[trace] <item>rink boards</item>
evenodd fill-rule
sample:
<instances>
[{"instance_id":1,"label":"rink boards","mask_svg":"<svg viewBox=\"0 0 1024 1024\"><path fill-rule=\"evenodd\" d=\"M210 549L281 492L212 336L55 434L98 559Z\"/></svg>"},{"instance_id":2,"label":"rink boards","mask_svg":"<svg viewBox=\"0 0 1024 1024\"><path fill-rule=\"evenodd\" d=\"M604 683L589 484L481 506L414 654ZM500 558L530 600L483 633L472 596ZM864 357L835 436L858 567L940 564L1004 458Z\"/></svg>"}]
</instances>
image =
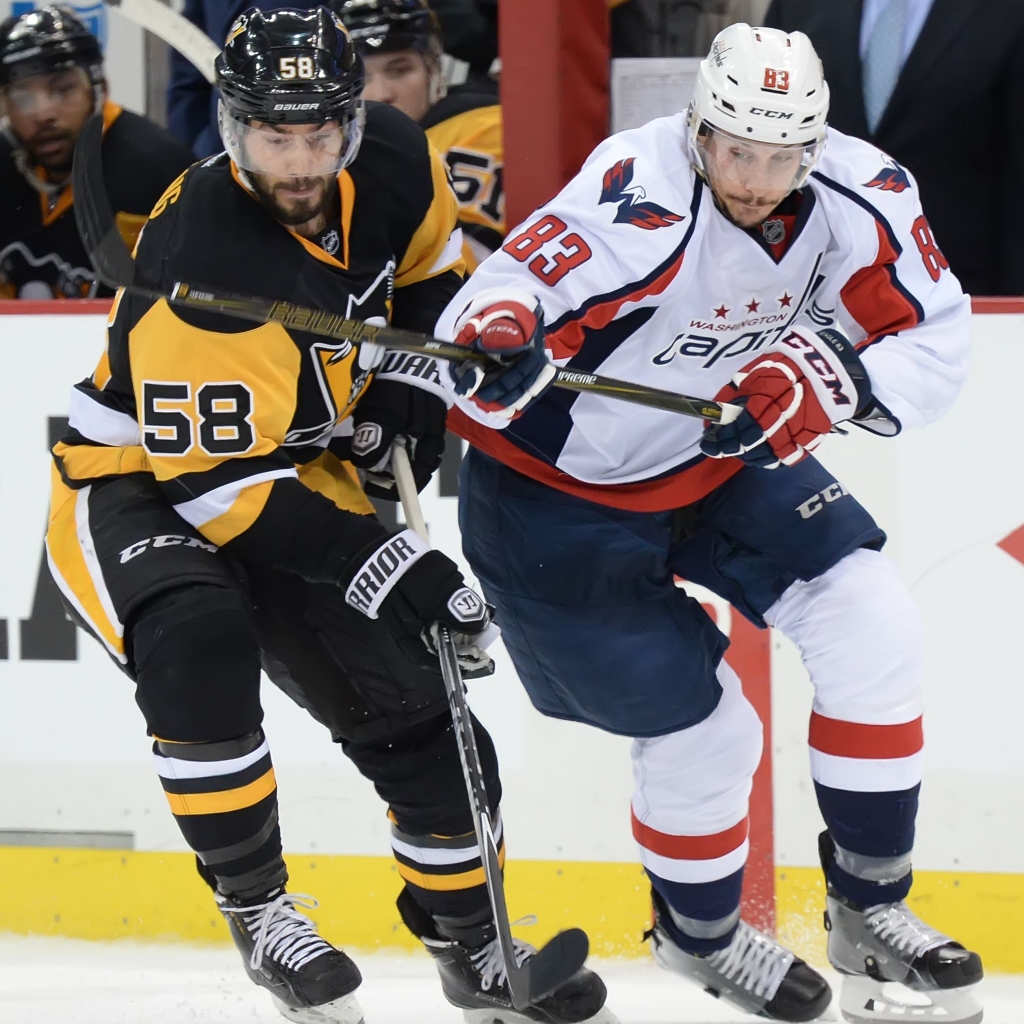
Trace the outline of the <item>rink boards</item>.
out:
<instances>
[{"instance_id":1,"label":"rink boards","mask_svg":"<svg viewBox=\"0 0 1024 1024\"><path fill-rule=\"evenodd\" d=\"M171 936L225 941L226 933L190 863L150 763L149 744L128 682L94 643L65 623L41 565L49 470L46 448L63 423L70 384L91 372L103 342L103 311L61 316L22 303L16 315L1 307L4 366L0 429L7 442L0 456L0 870L13 897L0 902L0 931L98 938ZM913 898L921 915L982 952L990 969L1024 972L1024 949L1017 923L1024 896L1021 809L1024 785L1019 723L1024 709L1024 475L1020 471L1017 381L1024 379L1024 303L1005 303L975 317L975 366L956 409L929 429L890 441L861 434L828 440L822 458L890 534L888 550L922 606L928 632L927 754ZM601 954L642 955L639 938L650 911L630 832L628 741L536 715L503 656L498 678L472 685L472 703L495 737L503 767L512 914L537 914L539 923L520 932L534 942L571 923L587 928ZM264 694L293 889L317 895L326 932L354 947L412 947L393 906L400 883L388 855L388 823L378 799L313 722L267 684ZM821 958L821 904L814 840L820 828L807 766L806 734L811 688L790 644L770 638L772 780L755 810L755 858L769 888L774 880L778 931L805 953ZM454 555L459 551L454 498L441 498L434 485L424 501L434 543ZM738 625L734 656L754 682L763 661L767 707L768 656ZM728 630L732 616L719 606L717 620Z\"/></svg>"}]
</instances>

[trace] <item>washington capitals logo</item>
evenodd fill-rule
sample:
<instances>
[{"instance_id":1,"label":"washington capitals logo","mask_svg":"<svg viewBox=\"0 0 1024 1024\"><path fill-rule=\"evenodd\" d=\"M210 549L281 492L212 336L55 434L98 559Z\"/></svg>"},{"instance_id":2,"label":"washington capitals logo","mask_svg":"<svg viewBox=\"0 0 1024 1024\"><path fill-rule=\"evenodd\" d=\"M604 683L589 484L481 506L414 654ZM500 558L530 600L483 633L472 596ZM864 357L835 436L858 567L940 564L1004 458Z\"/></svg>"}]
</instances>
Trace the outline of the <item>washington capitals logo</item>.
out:
<instances>
[{"instance_id":1,"label":"washington capitals logo","mask_svg":"<svg viewBox=\"0 0 1024 1024\"><path fill-rule=\"evenodd\" d=\"M619 206L613 222L628 224L647 230L662 228L681 222L684 218L655 203L646 201L646 193L640 185L630 186L633 176L633 166L635 158L629 158L618 162L605 172L600 204L615 203Z\"/></svg>"},{"instance_id":2,"label":"washington capitals logo","mask_svg":"<svg viewBox=\"0 0 1024 1024\"><path fill-rule=\"evenodd\" d=\"M870 181L864 186L877 188L883 191L893 191L897 193L901 193L912 186L907 171L897 163L892 166L886 166Z\"/></svg>"}]
</instances>

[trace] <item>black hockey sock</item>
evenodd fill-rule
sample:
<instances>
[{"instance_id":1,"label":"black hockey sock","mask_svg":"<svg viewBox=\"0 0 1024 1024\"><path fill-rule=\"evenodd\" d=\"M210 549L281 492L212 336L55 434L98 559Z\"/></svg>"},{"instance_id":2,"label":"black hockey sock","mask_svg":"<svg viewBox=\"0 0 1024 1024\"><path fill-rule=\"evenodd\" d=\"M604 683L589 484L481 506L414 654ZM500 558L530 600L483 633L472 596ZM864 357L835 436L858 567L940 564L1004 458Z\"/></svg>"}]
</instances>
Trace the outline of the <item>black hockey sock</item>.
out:
<instances>
[{"instance_id":1,"label":"black hockey sock","mask_svg":"<svg viewBox=\"0 0 1024 1024\"><path fill-rule=\"evenodd\" d=\"M238 739L214 743L179 743L156 739L153 749L160 779L172 811L186 841L196 853L201 875L222 893L243 901L256 902L262 895L285 884L288 877L282 855L275 776L266 739L261 729Z\"/></svg>"},{"instance_id":2,"label":"black hockey sock","mask_svg":"<svg viewBox=\"0 0 1024 1024\"><path fill-rule=\"evenodd\" d=\"M493 922L482 863L475 833L452 837L410 835L392 824L392 845L399 873L407 885L404 892L431 920L438 936L457 941L472 948L485 944L494 936ZM403 918L410 929L420 935L429 934L422 923L414 925L409 920L415 917L410 907L409 913L403 912ZM500 865L504 866L505 848L499 815L497 826Z\"/></svg>"}]
</instances>

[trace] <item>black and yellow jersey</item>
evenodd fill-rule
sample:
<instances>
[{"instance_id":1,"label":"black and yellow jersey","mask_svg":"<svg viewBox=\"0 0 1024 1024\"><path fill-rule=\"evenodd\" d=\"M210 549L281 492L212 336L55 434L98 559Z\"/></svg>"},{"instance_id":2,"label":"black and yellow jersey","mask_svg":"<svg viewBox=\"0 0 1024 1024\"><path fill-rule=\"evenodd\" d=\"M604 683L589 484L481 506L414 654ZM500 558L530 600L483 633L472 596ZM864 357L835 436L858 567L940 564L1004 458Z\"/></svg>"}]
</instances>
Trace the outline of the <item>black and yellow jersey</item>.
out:
<instances>
[{"instance_id":1,"label":"black and yellow jersey","mask_svg":"<svg viewBox=\"0 0 1024 1024\"><path fill-rule=\"evenodd\" d=\"M0 253L0 298L77 298L113 294L98 281L79 236L72 207L73 199L71 184L45 192L33 187L19 166L20 150L5 136L0 138ZM108 101L104 105L104 137L102 147L105 183L122 235L132 246L151 209L169 184L195 160L191 152L159 126ZM37 167L30 172L41 182L46 180L45 171Z\"/></svg>"},{"instance_id":2,"label":"black and yellow jersey","mask_svg":"<svg viewBox=\"0 0 1024 1024\"><path fill-rule=\"evenodd\" d=\"M460 207L460 224L464 233L464 253L468 270L472 270L503 243L506 228L505 219L502 112L497 95L459 89L455 87L421 119L420 124L433 144L445 158L451 172Z\"/></svg>"},{"instance_id":3,"label":"black and yellow jersey","mask_svg":"<svg viewBox=\"0 0 1024 1024\"><path fill-rule=\"evenodd\" d=\"M94 374L73 389L68 435L54 447L55 474L51 526L75 490L107 476L150 471L177 512L216 545L226 545L259 523L268 548L303 526L312 491L327 497L314 515L338 532L337 509L364 514L372 512L353 468L330 449L352 432L350 415L385 353L372 344L361 347L273 324L256 326L224 316L179 308L121 291L114 302L105 351ZM136 247L136 280L165 292L178 280L220 291L283 300L362 320L382 318L407 329L429 331L461 284L464 268L457 224L458 206L442 159L415 123L393 108L371 104L359 156L338 177L340 219L319 247L273 219L224 153L192 167L171 186L155 207ZM269 561L288 562L270 552Z\"/></svg>"}]
</instances>

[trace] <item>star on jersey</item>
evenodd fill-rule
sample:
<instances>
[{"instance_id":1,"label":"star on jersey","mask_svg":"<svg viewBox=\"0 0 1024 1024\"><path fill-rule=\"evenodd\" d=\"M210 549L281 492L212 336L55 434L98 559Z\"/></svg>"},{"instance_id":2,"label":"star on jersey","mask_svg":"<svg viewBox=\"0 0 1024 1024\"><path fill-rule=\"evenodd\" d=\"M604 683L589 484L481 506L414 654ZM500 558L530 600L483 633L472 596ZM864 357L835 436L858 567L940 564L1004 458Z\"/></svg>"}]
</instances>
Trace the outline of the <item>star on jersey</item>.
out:
<instances>
[{"instance_id":1,"label":"star on jersey","mask_svg":"<svg viewBox=\"0 0 1024 1024\"><path fill-rule=\"evenodd\" d=\"M793 297L787 291L782 297L777 300L780 308L789 308L793 300Z\"/></svg>"},{"instance_id":2,"label":"star on jersey","mask_svg":"<svg viewBox=\"0 0 1024 1024\"><path fill-rule=\"evenodd\" d=\"M748 313L755 313L759 311L760 304L760 300L753 298L750 303L746 304L746 308Z\"/></svg>"},{"instance_id":3,"label":"star on jersey","mask_svg":"<svg viewBox=\"0 0 1024 1024\"><path fill-rule=\"evenodd\" d=\"M712 310L717 318L725 319L730 310L723 302L719 307Z\"/></svg>"},{"instance_id":4,"label":"star on jersey","mask_svg":"<svg viewBox=\"0 0 1024 1024\"><path fill-rule=\"evenodd\" d=\"M600 204L617 203L619 207L613 222L632 225L645 230L655 230L681 222L685 218L653 202L646 202L646 191L639 185L630 187L635 159L631 157L619 161L605 172Z\"/></svg>"}]
</instances>

